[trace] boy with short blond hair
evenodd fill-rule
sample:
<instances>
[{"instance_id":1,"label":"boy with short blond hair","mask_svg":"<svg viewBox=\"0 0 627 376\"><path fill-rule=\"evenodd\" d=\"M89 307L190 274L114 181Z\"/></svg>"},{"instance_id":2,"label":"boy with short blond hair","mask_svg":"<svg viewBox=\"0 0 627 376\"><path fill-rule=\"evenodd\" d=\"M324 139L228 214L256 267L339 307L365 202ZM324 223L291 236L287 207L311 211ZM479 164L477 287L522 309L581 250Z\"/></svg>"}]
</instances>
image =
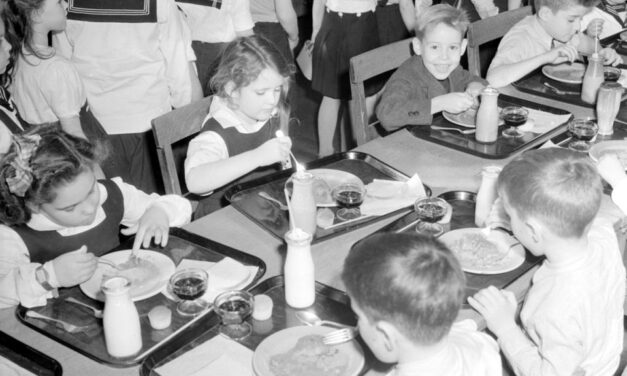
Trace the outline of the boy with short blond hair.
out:
<instances>
[{"instance_id":1,"label":"boy with short blond hair","mask_svg":"<svg viewBox=\"0 0 627 376\"><path fill-rule=\"evenodd\" d=\"M376 115L385 129L393 130L409 124L431 124L434 114L444 111L455 113L463 112L475 104L475 98L484 87L485 81L463 69L459 65L460 58L464 54L467 42L464 38L469 22L464 12L447 4L439 4L426 8L422 8L416 20L416 35L411 44L416 55L405 61L391 77L384 89L381 100L376 109Z\"/></svg>"},{"instance_id":2,"label":"boy with short blond hair","mask_svg":"<svg viewBox=\"0 0 627 376\"><path fill-rule=\"evenodd\" d=\"M461 307L465 289L465 276L458 261L449 249L434 238L421 235L397 234L388 233L371 236L354 245L345 261L342 277L351 300L351 306L357 315L359 334L380 361L397 364L389 376L437 375L460 376L494 376L502 374L501 361L495 341L485 333L477 332L475 323L469 320L453 324Z\"/></svg>"},{"instance_id":3,"label":"boy with short blond hair","mask_svg":"<svg viewBox=\"0 0 627 376\"><path fill-rule=\"evenodd\" d=\"M579 58L579 53L586 54L592 54L595 50L595 40L591 37L580 32L582 17L590 11L596 4L597 0L535 0L536 14L526 17L520 21L502 38L495 56L487 72L487 80L492 86L502 87L520 79L541 66L548 64L560 64L566 62L572 62ZM622 62L622 58L612 48L603 48L598 51L605 64L617 65Z\"/></svg>"},{"instance_id":4,"label":"boy with short blond hair","mask_svg":"<svg viewBox=\"0 0 627 376\"><path fill-rule=\"evenodd\" d=\"M526 152L505 166L498 179L498 191L515 236L532 254L546 258L536 272L520 313L521 328L516 324L515 317L517 302L512 293L490 286L467 300L486 320L488 327L497 337L502 351L518 376L571 375L612 376L618 367L623 346L623 304L625 293L625 270L611 221L597 216L602 196L601 179L586 155L560 148L550 148Z\"/></svg>"}]
</instances>

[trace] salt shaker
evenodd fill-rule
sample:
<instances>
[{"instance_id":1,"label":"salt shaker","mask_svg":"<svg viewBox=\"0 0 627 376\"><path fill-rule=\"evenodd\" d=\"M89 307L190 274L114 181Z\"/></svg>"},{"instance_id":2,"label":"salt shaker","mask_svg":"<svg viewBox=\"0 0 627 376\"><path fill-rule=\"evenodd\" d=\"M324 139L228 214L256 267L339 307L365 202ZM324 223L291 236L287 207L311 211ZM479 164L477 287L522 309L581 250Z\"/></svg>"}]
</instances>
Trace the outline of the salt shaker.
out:
<instances>
[{"instance_id":1,"label":"salt shaker","mask_svg":"<svg viewBox=\"0 0 627 376\"><path fill-rule=\"evenodd\" d=\"M499 93L497 89L487 86L481 91L481 101L476 118L476 128L475 137L478 142L489 143L497 141L498 132L499 114L497 100Z\"/></svg>"},{"instance_id":2,"label":"salt shaker","mask_svg":"<svg viewBox=\"0 0 627 376\"><path fill-rule=\"evenodd\" d=\"M599 87L604 80L604 73L602 59L597 52L588 57L588 65L584 74L581 95L582 101L592 104L596 102Z\"/></svg>"},{"instance_id":3,"label":"salt shaker","mask_svg":"<svg viewBox=\"0 0 627 376\"><path fill-rule=\"evenodd\" d=\"M285 238L287 245L287 255L284 269L285 287L285 298L288 305L294 308L303 308L311 306L315 300L315 280L314 265L311 253L311 244L312 236L298 228L296 228L286 233Z\"/></svg>"},{"instance_id":4,"label":"salt shaker","mask_svg":"<svg viewBox=\"0 0 627 376\"><path fill-rule=\"evenodd\" d=\"M104 281L102 285L102 289L105 295L105 306L103 314L103 323L106 347L109 354L114 357L126 357L136 354L142 347L141 327L138 312L130 296L130 281L124 277L117 276Z\"/></svg>"},{"instance_id":5,"label":"salt shaker","mask_svg":"<svg viewBox=\"0 0 627 376\"><path fill-rule=\"evenodd\" d=\"M308 233L313 236L316 230L316 220L317 208L314 195L313 186L314 178L313 174L303 171L298 171L292 175L293 190L290 202L291 218L294 222L290 228L298 228Z\"/></svg>"},{"instance_id":6,"label":"salt shaker","mask_svg":"<svg viewBox=\"0 0 627 376\"><path fill-rule=\"evenodd\" d=\"M614 131L613 127L616 116L620 107L620 99L622 95L623 89L622 85L616 82L603 82L599 88L596 107L597 115L598 135L611 135Z\"/></svg>"},{"instance_id":7,"label":"salt shaker","mask_svg":"<svg viewBox=\"0 0 627 376\"><path fill-rule=\"evenodd\" d=\"M482 177L480 186L476 197L475 216L475 225L480 228L485 226L485 222L490 213L493 204L497 197L497 178L502 168L498 166L485 166L482 170L481 175Z\"/></svg>"}]
</instances>

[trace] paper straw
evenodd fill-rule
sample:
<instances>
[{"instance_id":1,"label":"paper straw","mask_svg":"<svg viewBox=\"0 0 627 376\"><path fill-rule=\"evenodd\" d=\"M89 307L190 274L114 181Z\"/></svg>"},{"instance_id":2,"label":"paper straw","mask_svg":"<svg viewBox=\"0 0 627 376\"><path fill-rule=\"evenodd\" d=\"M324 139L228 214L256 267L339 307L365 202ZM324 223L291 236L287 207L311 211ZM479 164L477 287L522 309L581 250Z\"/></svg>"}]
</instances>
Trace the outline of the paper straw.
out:
<instances>
[{"instance_id":1,"label":"paper straw","mask_svg":"<svg viewBox=\"0 0 627 376\"><path fill-rule=\"evenodd\" d=\"M295 223L292 210L291 204L288 193L287 188L284 188L284 192L288 209L289 222L290 230L294 230L295 228Z\"/></svg>"}]
</instances>

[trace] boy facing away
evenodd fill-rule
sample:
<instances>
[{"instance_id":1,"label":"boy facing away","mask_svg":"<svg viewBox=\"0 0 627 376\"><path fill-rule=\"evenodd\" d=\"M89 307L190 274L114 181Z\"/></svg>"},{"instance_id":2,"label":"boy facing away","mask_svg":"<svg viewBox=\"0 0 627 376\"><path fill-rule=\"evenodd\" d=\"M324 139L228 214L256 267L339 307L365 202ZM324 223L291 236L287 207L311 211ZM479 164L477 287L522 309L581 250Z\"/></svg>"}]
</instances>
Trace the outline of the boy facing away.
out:
<instances>
[{"instance_id":1,"label":"boy facing away","mask_svg":"<svg viewBox=\"0 0 627 376\"><path fill-rule=\"evenodd\" d=\"M485 81L463 69L459 66L460 58L464 54L467 42L464 38L469 22L464 12L446 4L440 4L426 8L417 16L415 31L416 35L411 44L416 55L405 61L391 77L384 89L381 100L376 109L377 116L384 128L388 130L394 130L409 124L430 124L434 114L444 111L455 113L463 112L475 104L476 97L483 88Z\"/></svg>"},{"instance_id":2,"label":"boy facing away","mask_svg":"<svg viewBox=\"0 0 627 376\"><path fill-rule=\"evenodd\" d=\"M520 313L521 328L515 323L516 301L513 295L492 286L477 293L469 302L486 320L488 328L496 335L502 351L518 376L571 375L613 375L618 367L623 346L623 305L625 290L625 272L612 223L597 216L601 200L602 190L600 177L587 157L562 148L551 148L531 151L523 154L504 167L498 179L498 191L515 236L533 255L546 257L536 272Z\"/></svg>"},{"instance_id":3,"label":"boy facing away","mask_svg":"<svg viewBox=\"0 0 627 376\"><path fill-rule=\"evenodd\" d=\"M592 10L597 0L535 0L536 13L521 20L502 38L495 56L487 72L487 80L493 87L503 87L521 78L538 68L546 64L560 64L566 62L572 62L579 58L579 53L586 54L592 54L595 50L595 41L592 37L580 32L582 17ZM603 48L598 51L605 64L616 65L622 62L622 58L612 48ZM593 34L598 36L602 31L599 23L599 27Z\"/></svg>"},{"instance_id":4,"label":"boy facing away","mask_svg":"<svg viewBox=\"0 0 627 376\"><path fill-rule=\"evenodd\" d=\"M358 318L358 328L361 336L377 358L383 362L397 364L388 376L431 375L466 376L490 376L502 374L501 360L495 341L485 333L477 332L474 322L467 320L453 324L461 306L465 288L465 276L456 257L438 240L420 235L396 234L376 234L354 245L345 261L342 277L351 300L351 305Z\"/></svg>"}]
</instances>

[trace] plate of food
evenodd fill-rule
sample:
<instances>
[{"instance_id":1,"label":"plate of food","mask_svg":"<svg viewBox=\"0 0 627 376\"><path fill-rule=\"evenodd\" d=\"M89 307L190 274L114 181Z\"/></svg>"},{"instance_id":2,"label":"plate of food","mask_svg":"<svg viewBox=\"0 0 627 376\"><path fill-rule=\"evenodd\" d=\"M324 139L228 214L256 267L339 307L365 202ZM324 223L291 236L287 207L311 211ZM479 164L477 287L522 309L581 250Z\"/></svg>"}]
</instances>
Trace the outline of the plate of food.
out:
<instances>
[{"instance_id":1,"label":"plate of food","mask_svg":"<svg viewBox=\"0 0 627 376\"><path fill-rule=\"evenodd\" d=\"M331 194L333 188L341 184L348 183L363 184L360 178L353 174L341 170L329 169L314 169L307 171L314 175L314 195L317 206L322 207L332 207L337 206L337 202L333 198Z\"/></svg>"},{"instance_id":2,"label":"plate of food","mask_svg":"<svg viewBox=\"0 0 627 376\"><path fill-rule=\"evenodd\" d=\"M326 345L322 343L322 337L329 332L336 329L323 326L297 326L285 329L275 333L263 340L258 346L253 356L253 368L257 376L291 376L296 375L319 376L355 376L359 375L365 363L363 350L357 341L351 341L336 345Z\"/></svg>"},{"instance_id":3,"label":"plate of food","mask_svg":"<svg viewBox=\"0 0 627 376\"><path fill-rule=\"evenodd\" d=\"M609 154L616 154L623 166L627 169L627 141L623 140L612 140L602 142L592 145L589 151L589 154L592 160L596 162L603 156Z\"/></svg>"},{"instance_id":4,"label":"plate of food","mask_svg":"<svg viewBox=\"0 0 627 376\"><path fill-rule=\"evenodd\" d=\"M439 239L452 250L460 261L463 270L470 273L481 274L498 274L508 272L517 268L525 261L525 251L523 246L515 238L504 232L496 230L491 231L486 235L485 230L477 228L463 228L450 231L442 235Z\"/></svg>"},{"instance_id":5,"label":"plate of food","mask_svg":"<svg viewBox=\"0 0 627 376\"><path fill-rule=\"evenodd\" d=\"M471 108L467 110L456 114L445 111L442 112L443 117L450 122L464 127L471 128L475 128L476 124L477 108ZM499 117L499 126L505 123L503 119ZM501 111L500 106L497 110Z\"/></svg>"},{"instance_id":6,"label":"plate of food","mask_svg":"<svg viewBox=\"0 0 627 376\"><path fill-rule=\"evenodd\" d=\"M80 285L81 290L89 297L101 301L105 300L104 294L101 289L102 280L115 276L123 276L129 279L131 283L130 294L133 301L139 301L153 296L161 292L167 285L169 279L175 271L175 266L173 261L167 256L159 252L148 250L139 250L137 254L139 260L130 265L129 259L132 250L121 250L104 255L99 258L104 262L99 262L96 271L90 279ZM111 266L116 264L118 268Z\"/></svg>"},{"instance_id":7,"label":"plate of food","mask_svg":"<svg viewBox=\"0 0 627 376\"><path fill-rule=\"evenodd\" d=\"M542 67L542 73L547 77L554 80L565 83L574 84L581 84L583 81L583 77L585 72L586 66L581 63L562 63L564 64L552 65L546 65Z\"/></svg>"}]
</instances>

